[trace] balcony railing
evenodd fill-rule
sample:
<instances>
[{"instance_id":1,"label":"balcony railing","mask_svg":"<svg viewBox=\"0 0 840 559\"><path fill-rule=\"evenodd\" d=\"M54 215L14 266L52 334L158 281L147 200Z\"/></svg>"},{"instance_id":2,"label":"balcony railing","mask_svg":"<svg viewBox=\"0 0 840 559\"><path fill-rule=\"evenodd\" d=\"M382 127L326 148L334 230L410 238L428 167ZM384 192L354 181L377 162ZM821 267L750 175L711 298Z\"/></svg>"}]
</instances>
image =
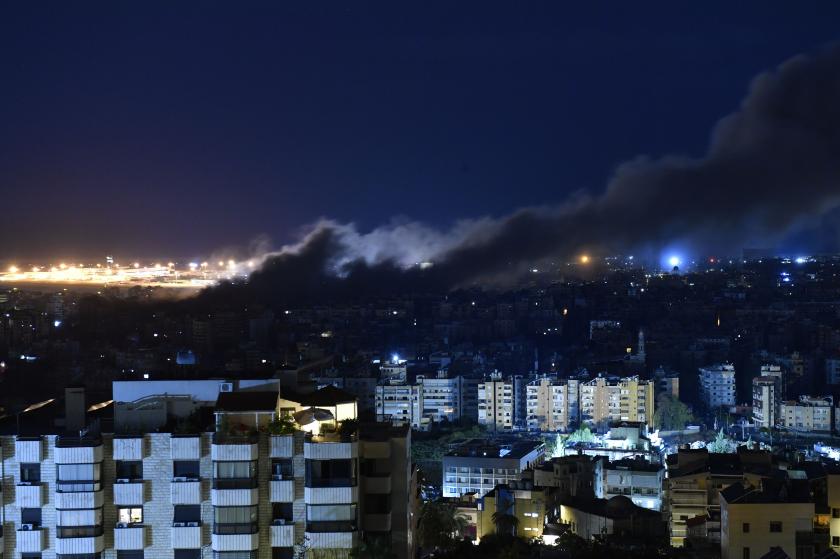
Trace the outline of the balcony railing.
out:
<instances>
[{"instance_id":1,"label":"balcony railing","mask_svg":"<svg viewBox=\"0 0 840 559\"><path fill-rule=\"evenodd\" d=\"M102 438L93 436L91 437L82 437L62 435L56 438L55 445L56 448L94 447L102 445Z\"/></svg>"},{"instance_id":2,"label":"balcony railing","mask_svg":"<svg viewBox=\"0 0 840 559\"><path fill-rule=\"evenodd\" d=\"M324 443L353 442L358 440L358 432L346 433L332 432L334 433L327 433L315 434L307 433L305 440L306 442L319 443Z\"/></svg>"},{"instance_id":3,"label":"balcony railing","mask_svg":"<svg viewBox=\"0 0 840 559\"><path fill-rule=\"evenodd\" d=\"M243 523L214 523L213 528L213 534L220 535L254 534L258 532L258 522Z\"/></svg>"},{"instance_id":4,"label":"balcony railing","mask_svg":"<svg viewBox=\"0 0 840 559\"><path fill-rule=\"evenodd\" d=\"M76 492L92 492L101 490L101 481L73 480L58 480L56 483L56 491L59 492L71 493Z\"/></svg>"},{"instance_id":5,"label":"balcony railing","mask_svg":"<svg viewBox=\"0 0 840 559\"><path fill-rule=\"evenodd\" d=\"M59 538L81 538L103 536L103 525L96 525L94 526L74 526L66 527L58 526L56 529L56 536Z\"/></svg>"},{"instance_id":6,"label":"balcony railing","mask_svg":"<svg viewBox=\"0 0 840 559\"><path fill-rule=\"evenodd\" d=\"M357 523L354 521L307 521L306 526L306 531L315 533L340 532L352 532L357 530Z\"/></svg>"},{"instance_id":7,"label":"balcony railing","mask_svg":"<svg viewBox=\"0 0 840 559\"><path fill-rule=\"evenodd\" d=\"M259 434L236 434L234 435L217 432L213 434L212 440L213 444L236 444L234 445L254 444L258 443L259 438Z\"/></svg>"},{"instance_id":8,"label":"balcony railing","mask_svg":"<svg viewBox=\"0 0 840 559\"><path fill-rule=\"evenodd\" d=\"M218 490L252 489L258 487L258 480L255 478L214 478L212 484L212 488Z\"/></svg>"},{"instance_id":9,"label":"balcony railing","mask_svg":"<svg viewBox=\"0 0 840 559\"><path fill-rule=\"evenodd\" d=\"M305 486L311 488L345 487L353 487L357 485L357 478L353 477L333 477L329 478L310 478L306 480Z\"/></svg>"}]
</instances>

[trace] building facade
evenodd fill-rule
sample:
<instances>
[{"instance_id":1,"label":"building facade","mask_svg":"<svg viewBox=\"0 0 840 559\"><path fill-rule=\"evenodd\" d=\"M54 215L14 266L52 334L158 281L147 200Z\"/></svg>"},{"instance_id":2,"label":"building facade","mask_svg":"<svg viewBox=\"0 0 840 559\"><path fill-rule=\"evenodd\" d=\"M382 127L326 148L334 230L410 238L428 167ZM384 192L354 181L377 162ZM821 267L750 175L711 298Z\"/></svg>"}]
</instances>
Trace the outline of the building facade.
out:
<instances>
[{"instance_id":1,"label":"building facade","mask_svg":"<svg viewBox=\"0 0 840 559\"><path fill-rule=\"evenodd\" d=\"M833 424L832 420L833 402L831 396L817 397L802 395L799 400L782 402L780 412L780 423L786 429L806 432L831 433Z\"/></svg>"},{"instance_id":2,"label":"building facade","mask_svg":"<svg viewBox=\"0 0 840 559\"><path fill-rule=\"evenodd\" d=\"M594 426L599 429L604 429L612 422L628 421L645 423L649 425L653 424L655 390L655 382L642 380L637 376L618 378L607 378L601 376L584 383L580 387L580 406L581 422Z\"/></svg>"},{"instance_id":3,"label":"building facade","mask_svg":"<svg viewBox=\"0 0 840 559\"><path fill-rule=\"evenodd\" d=\"M699 368L699 384L701 392L702 400L709 408L715 408L729 406L734 406L736 403L735 380L735 369L733 365L726 364L707 367Z\"/></svg>"},{"instance_id":4,"label":"building facade","mask_svg":"<svg viewBox=\"0 0 840 559\"><path fill-rule=\"evenodd\" d=\"M529 430L544 431L567 431L578 426L580 413L579 406L579 381L575 379L558 380L550 377L543 377L529 382L526 389L527 426Z\"/></svg>"}]
</instances>

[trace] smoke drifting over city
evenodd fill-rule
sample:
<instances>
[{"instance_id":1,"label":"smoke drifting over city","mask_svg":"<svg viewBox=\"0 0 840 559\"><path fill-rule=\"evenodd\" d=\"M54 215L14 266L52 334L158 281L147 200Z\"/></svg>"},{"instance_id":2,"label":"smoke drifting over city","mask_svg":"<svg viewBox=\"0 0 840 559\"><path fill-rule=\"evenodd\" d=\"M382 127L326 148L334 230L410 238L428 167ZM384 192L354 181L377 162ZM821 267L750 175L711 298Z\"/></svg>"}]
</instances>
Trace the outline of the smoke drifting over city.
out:
<instances>
[{"instance_id":1,"label":"smoke drifting over city","mask_svg":"<svg viewBox=\"0 0 840 559\"><path fill-rule=\"evenodd\" d=\"M834 46L815 55L796 57L755 78L739 109L719 121L713 129L707 154L699 158L668 156L656 159L644 157L620 165L601 196L577 195L560 206L520 209L505 217L462 221L444 232L413 222L396 222L362 234L354 226L325 220L316 224L300 243L267 256L262 269L251 275L250 286L285 301L329 292L332 297L455 288L474 282L515 278L540 261L566 262L582 254L607 255L678 244L699 255L736 254L744 246L772 246L798 227L803 219L818 216L840 205L840 47Z\"/></svg>"}]
</instances>

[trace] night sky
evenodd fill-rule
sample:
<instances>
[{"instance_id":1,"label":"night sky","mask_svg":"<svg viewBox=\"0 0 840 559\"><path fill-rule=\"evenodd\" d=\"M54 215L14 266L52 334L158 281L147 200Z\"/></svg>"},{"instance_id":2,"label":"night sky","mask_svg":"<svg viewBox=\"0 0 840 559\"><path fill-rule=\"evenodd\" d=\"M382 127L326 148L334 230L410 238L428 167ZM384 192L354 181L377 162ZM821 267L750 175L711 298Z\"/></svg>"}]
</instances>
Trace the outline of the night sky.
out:
<instances>
[{"instance_id":1,"label":"night sky","mask_svg":"<svg viewBox=\"0 0 840 559\"><path fill-rule=\"evenodd\" d=\"M420 3L302 2L288 8L273 3L143 2L7 2L0 16L0 259L119 255L131 257L192 257L268 235L276 245L294 240L300 228L322 216L357 224L363 231L400 217L443 227L460 218L504 215L518 207L562 203L573 191L601 192L618 164L641 154L703 154L714 122L737 108L753 76L796 54L812 52L840 37L840 3L741 2L653 3Z\"/></svg>"}]
</instances>

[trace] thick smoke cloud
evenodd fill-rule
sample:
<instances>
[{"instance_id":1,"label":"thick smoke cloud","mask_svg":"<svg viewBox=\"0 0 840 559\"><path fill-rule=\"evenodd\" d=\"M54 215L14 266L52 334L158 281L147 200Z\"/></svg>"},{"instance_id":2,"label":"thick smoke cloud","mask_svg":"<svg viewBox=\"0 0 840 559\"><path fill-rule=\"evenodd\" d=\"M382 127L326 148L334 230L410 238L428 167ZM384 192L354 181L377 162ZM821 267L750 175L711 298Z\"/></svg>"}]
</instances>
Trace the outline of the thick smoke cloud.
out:
<instances>
[{"instance_id":1,"label":"thick smoke cloud","mask_svg":"<svg viewBox=\"0 0 840 559\"><path fill-rule=\"evenodd\" d=\"M716 124L707 153L699 158L670 156L657 159L642 157L621 165L600 196L577 196L561 206L522 209L502 219L466 220L444 233L417 223L395 223L362 235L352 226L323 220L298 244L267 257L262 269L251 276L251 288L289 302L302 298L384 295L411 290L449 289L489 278L513 277L539 260L572 258L584 251L596 253L626 253L642 246L661 246L676 240L689 244L697 251L733 253L746 244L770 247L802 223L840 206L840 48L836 46L809 57L799 56L756 78L740 108ZM432 261L434 266L421 269L417 262Z\"/></svg>"}]
</instances>

